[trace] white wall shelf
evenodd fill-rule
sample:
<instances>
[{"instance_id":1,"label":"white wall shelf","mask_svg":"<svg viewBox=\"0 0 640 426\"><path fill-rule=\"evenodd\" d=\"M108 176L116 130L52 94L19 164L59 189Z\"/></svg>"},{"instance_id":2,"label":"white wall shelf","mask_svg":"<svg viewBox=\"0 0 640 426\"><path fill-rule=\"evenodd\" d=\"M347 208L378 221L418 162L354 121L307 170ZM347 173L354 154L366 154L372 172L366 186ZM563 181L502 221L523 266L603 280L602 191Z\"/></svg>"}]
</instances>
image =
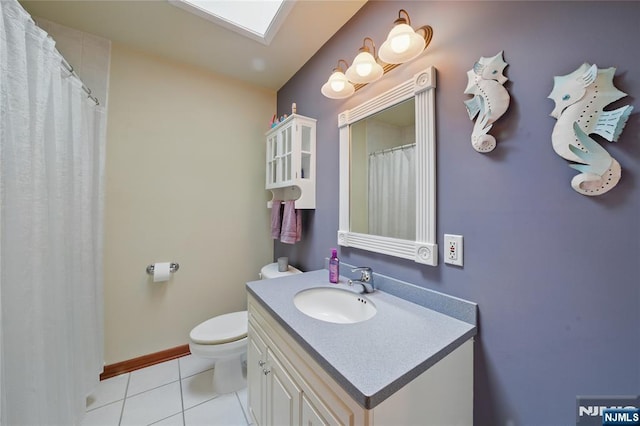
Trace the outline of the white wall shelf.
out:
<instances>
[{"instance_id":1,"label":"white wall shelf","mask_svg":"<svg viewBox=\"0 0 640 426\"><path fill-rule=\"evenodd\" d=\"M273 200L295 200L295 209L315 209L316 160L315 155L316 133L316 120L296 114L292 114L266 133L266 189L271 191L273 195L272 200L267 203L267 207L271 208Z\"/></svg>"}]
</instances>

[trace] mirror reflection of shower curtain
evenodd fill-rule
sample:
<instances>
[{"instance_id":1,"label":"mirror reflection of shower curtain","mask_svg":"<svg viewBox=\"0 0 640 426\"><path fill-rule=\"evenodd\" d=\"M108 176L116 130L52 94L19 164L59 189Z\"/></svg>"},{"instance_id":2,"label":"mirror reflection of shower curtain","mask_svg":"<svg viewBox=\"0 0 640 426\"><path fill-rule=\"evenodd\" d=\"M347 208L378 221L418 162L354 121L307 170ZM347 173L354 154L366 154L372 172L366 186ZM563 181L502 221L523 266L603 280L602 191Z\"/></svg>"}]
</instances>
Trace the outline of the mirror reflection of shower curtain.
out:
<instances>
[{"instance_id":1,"label":"mirror reflection of shower curtain","mask_svg":"<svg viewBox=\"0 0 640 426\"><path fill-rule=\"evenodd\" d=\"M416 186L415 163L415 144L376 152L369 154L369 234L411 240L415 239Z\"/></svg>"}]
</instances>

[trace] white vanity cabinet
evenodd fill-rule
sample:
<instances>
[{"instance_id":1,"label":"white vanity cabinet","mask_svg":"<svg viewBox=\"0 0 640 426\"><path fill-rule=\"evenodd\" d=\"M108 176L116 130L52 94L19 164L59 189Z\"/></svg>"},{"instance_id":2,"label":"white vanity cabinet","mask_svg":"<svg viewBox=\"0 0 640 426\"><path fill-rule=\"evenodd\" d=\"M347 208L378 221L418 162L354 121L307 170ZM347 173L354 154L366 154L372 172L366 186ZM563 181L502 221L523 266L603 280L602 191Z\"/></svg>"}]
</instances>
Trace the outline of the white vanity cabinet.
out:
<instances>
[{"instance_id":1,"label":"white vanity cabinet","mask_svg":"<svg viewBox=\"0 0 640 426\"><path fill-rule=\"evenodd\" d=\"M354 426L451 425L472 425L473 379L473 339L468 340L426 371L371 409L364 408L346 392L250 294L248 301L249 320L247 368L249 411L252 417L250 421L259 426L294 426L349 425ZM354 348L354 355L358 353L367 348Z\"/></svg>"},{"instance_id":2,"label":"white vanity cabinet","mask_svg":"<svg viewBox=\"0 0 640 426\"><path fill-rule=\"evenodd\" d=\"M267 426L307 425L352 424L349 412L343 412L346 422L340 420L315 396L310 388L303 390L306 385L297 371L280 351L278 347L268 336L255 318L264 318L259 314L253 313L250 318L248 336L247 369L247 376L249 411L256 425Z\"/></svg>"},{"instance_id":3,"label":"white vanity cabinet","mask_svg":"<svg viewBox=\"0 0 640 426\"><path fill-rule=\"evenodd\" d=\"M247 360L258 367L248 370L248 384L250 396L250 411L259 425L290 425L299 424L299 408L302 392L283 367L276 356L260 336L265 334L255 330L254 325L249 325L251 337L249 342Z\"/></svg>"},{"instance_id":4,"label":"white vanity cabinet","mask_svg":"<svg viewBox=\"0 0 640 426\"><path fill-rule=\"evenodd\" d=\"M292 114L266 133L266 189L272 191L274 200L295 200L297 209L315 209L315 191L316 165L315 155L316 133L316 120L311 118L296 114Z\"/></svg>"}]
</instances>

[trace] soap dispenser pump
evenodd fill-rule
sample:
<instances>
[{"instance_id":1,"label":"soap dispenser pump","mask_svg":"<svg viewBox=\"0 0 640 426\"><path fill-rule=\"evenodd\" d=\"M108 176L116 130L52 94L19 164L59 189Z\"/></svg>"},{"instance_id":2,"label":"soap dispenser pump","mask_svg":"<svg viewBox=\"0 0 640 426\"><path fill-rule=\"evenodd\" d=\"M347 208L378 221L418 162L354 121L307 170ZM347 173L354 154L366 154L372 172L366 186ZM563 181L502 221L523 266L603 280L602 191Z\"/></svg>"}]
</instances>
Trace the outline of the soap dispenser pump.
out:
<instances>
[{"instance_id":1,"label":"soap dispenser pump","mask_svg":"<svg viewBox=\"0 0 640 426\"><path fill-rule=\"evenodd\" d=\"M336 284L339 282L339 260L337 256L337 249L333 248L331 253L331 257L329 260L329 282Z\"/></svg>"}]
</instances>

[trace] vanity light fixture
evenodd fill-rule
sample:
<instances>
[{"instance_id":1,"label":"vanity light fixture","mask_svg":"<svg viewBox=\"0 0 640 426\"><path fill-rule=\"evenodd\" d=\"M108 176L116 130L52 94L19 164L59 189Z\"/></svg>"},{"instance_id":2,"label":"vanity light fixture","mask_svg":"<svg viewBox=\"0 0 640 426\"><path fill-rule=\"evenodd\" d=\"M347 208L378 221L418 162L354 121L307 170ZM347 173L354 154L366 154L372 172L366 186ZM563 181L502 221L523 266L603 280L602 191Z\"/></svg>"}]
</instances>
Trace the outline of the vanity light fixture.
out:
<instances>
[{"instance_id":1,"label":"vanity light fixture","mask_svg":"<svg viewBox=\"0 0 640 426\"><path fill-rule=\"evenodd\" d=\"M360 52L355 58L351 66L341 58L328 81L322 86L321 91L324 96L333 99L342 99L350 96L357 90L369 83L376 81L392 69L419 56L430 43L433 35L432 27L427 25L421 27L414 31L412 27L408 12L401 8L393 27L383 45L379 48L377 57L375 42L369 37L365 37ZM342 62L346 68L340 67ZM366 44L370 41L370 46Z\"/></svg>"},{"instance_id":2,"label":"vanity light fixture","mask_svg":"<svg viewBox=\"0 0 640 426\"><path fill-rule=\"evenodd\" d=\"M356 56L351 65L347 70L345 74L350 81L357 84L365 84L373 82L381 78L384 73L383 67L376 61L375 54L375 45L373 41L370 37L364 37L363 46L359 49L360 53ZM371 50L367 45L367 39L371 45Z\"/></svg>"},{"instance_id":3,"label":"vanity light fixture","mask_svg":"<svg viewBox=\"0 0 640 426\"><path fill-rule=\"evenodd\" d=\"M348 68L348 64L344 59L340 59L336 67L326 83L322 86L321 91L324 96L333 99L342 99L350 96L356 91L353 85L344 74L344 69L340 66L343 62L346 68Z\"/></svg>"},{"instance_id":4,"label":"vanity light fixture","mask_svg":"<svg viewBox=\"0 0 640 426\"><path fill-rule=\"evenodd\" d=\"M391 64L400 64L411 60L417 57L429 44L431 40L433 32L431 27L427 25L421 27L416 31L413 30L408 12L401 8L398 14L398 19L395 20L394 25L386 40L379 49L379 56L382 61ZM424 32L424 35L418 34L418 30Z\"/></svg>"}]
</instances>

